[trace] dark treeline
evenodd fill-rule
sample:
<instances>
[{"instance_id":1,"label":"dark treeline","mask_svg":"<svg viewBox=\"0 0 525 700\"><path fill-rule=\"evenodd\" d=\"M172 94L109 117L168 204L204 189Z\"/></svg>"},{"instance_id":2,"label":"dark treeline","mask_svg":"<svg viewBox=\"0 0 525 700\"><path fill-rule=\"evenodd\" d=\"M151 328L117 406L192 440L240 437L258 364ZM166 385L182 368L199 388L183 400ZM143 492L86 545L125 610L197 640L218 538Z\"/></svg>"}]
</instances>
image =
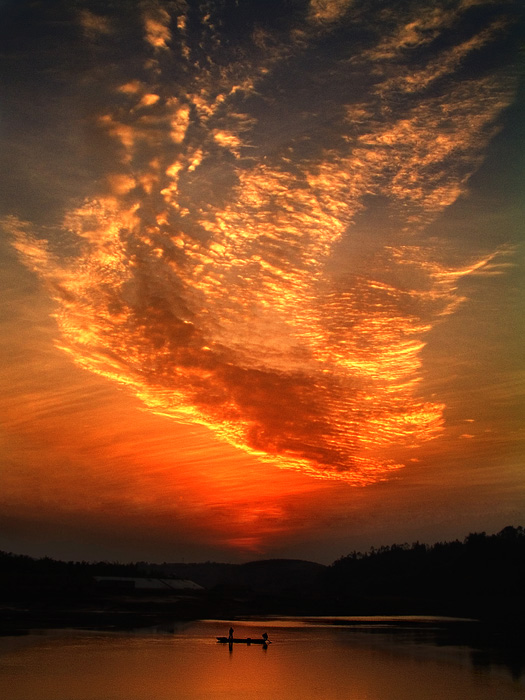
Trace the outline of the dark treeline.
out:
<instances>
[{"instance_id":1,"label":"dark treeline","mask_svg":"<svg viewBox=\"0 0 525 700\"><path fill-rule=\"evenodd\" d=\"M525 529L508 526L497 534L471 533L462 541L442 542L429 545L419 543L397 544L371 549L366 553L354 552L342 557L329 566L297 560L272 560L251 562L246 564L204 563L171 563L157 564L142 562L123 564L116 562L57 561L48 557L39 559L0 551L0 602L31 600L34 604L73 601L80 607L96 600L99 608L101 592L94 577L148 577L189 579L204 587L204 591L191 594L178 603L177 613L199 616L262 614L361 615L401 614L442 615L525 622ZM120 604L115 597L110 604L117 610Z\"/></svg>"},{"instance_id":2,"label":"dark treeline","mask_svg":"<svg viewBox=\"0 0 525 700\"><path fill-rule=\"evenodd\" d=\"M50 575L63 574L73 574L88 573L94 576L98 575L139 577L153 575L156 565L143 562L125 563L102 561L98 562L78 561L67 561L57 560L49 557L37 558L0 551L0 573L15 572L29 574L46 574Z\"/></svg>"},{"instance_id":3,"label":"dark treeline","mask_svg":"<svg viewBox=\"0 0 525 700\"><path fill-rule=\"evenodd\" d=\"M389 574L388 583L391 590L399 576L404 577L431 570L441 578L447 576L453 568L456 574L463 573L478 581L481 573L483 580L488 576L492 579L509 578L525 574L525 528L508 526L496 534L488 536L485 532L469 534L463 541L457 540L429 545L420 542L388 545L378 548L372 547L366 553L355 551L338 559L330 566L315 565L331 571L329 578L333 580L352 578L360 579L368 586L373 582L381 584L384 574ZM212 581L211 570L219 571L219 578L230 578L238 575L241 569L257 567L265 563L257 561L239 565L212 562L196 563L151 563L142 561L131 563L121 563L117 561L69 561L57 560L49 557L37 558L0 551L0 573L16 572L49 574L87 572L93 575L120 576L176 576L181 573L188 577L199 572L204 572ZM267 563L281 561L300 561L296 560L267 560Z\"/></svg>"},{"instance_id":4,"label":"dark treeline","mask_svg":"<svg viewBox=\"0 0 525 700\"><path fill-rule=\"evenodd\" d=\"M525 616L525 531L523 527L507 527L497 534L471 533L463 541L441 542L430 546L419 543L386 546L378 549L373 548L366 553L354 552L341 558L328 567L326 577L331 591L342 607L356 606L366 610L374 604L377 612L422 613L429 612L446 614L482 616L486 615Z\"/></svg>"}]
</instances>

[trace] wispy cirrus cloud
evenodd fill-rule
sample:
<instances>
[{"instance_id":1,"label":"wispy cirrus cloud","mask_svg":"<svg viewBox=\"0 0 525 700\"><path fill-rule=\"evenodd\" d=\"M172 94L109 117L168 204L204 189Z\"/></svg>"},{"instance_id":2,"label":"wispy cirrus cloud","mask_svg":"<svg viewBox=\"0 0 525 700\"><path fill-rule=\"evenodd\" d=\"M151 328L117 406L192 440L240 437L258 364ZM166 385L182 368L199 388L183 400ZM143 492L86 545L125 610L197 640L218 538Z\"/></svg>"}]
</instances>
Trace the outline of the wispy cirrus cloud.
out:
<instances>
[{"instance_id":1,"label":"wispy cirrus cloud","mask_svg":"<svg viewBox=\"0 0 525 700\"><path fill-rule=\"evenodd\" d=\"M252 6L246 38L239 37L235 14L214 6L198 10L168 3L147 4L141 15L144 51L139 72L107 80L108 101L93 121L117 154L98 196L68 208L59 234L73 240L77 250L66 257L56 244L39 242L38 232L12 219L9 224L22 259L41 276L56 301L61 346L81 366L130 387L152 411L207 425L224 439L264 460L309 474L362 484L384 478L401 464L391 453L392 446L414 446L438 436L443 426L443 401L420 395L421 354L428 331L461 301L456 282L464 274L495 263L493 253L483 253L459 267L448 264L436 240L426 241L425 228L463 193L515 89L512 76L469 67L468 80L460 68L471 54L493 47L510 18L489 16L467 37L452 34L470 5L435 3L431 9L404 4L366 17L361 3L311 3L294 16L262 17ZM371 201L380 201L384 224L379 234L370 219ZM82 26L101 29L105 24L84 13ZM416 61L406 53L420 50ZM331 31L335 45L326 48Z\"/></svg>"}]
</instances>

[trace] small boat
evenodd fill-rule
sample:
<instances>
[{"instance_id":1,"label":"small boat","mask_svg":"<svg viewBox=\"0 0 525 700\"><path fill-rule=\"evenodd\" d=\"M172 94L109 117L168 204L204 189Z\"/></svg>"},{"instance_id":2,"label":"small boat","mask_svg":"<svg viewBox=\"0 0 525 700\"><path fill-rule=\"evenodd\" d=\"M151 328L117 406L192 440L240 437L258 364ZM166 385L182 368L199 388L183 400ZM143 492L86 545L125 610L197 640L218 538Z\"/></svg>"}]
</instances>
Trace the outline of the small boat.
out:
<instances>
[{"instance_id":1,"label":"small boat","mask_svg":"<svg viewBox=\"0 0 525 700\"><path fill-rule=\"evenodd\" d=\"M263 638L230 638L226 636L216 638L218 643L241 643L249 645L252 644L259 644L266 645L272 643L268 640Z\"/></svg>"}]
</instances>

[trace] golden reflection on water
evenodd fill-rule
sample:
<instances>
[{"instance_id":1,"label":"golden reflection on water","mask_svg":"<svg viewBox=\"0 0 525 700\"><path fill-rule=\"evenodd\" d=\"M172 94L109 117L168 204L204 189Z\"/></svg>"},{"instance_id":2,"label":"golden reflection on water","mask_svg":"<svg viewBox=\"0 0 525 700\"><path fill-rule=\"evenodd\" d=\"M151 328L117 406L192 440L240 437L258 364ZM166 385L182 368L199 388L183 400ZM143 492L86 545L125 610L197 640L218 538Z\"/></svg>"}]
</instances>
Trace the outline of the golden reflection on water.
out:
<instances>
[{"instance_id":1,"label":"golden reflection on water","mask_svg":"<svg viewBox=\"0 0 525 700\"><path fill-rule=\"evenodd\" d=\"M399 644L392 632L366 633L342 628L270 625L266 628L273 642L267 650L259 646L234 645L233 650L215 642L215 636L226 633L227 623L203 622L190 625L172 635L160 634L137 635L58 632L52 635L5 638L0 643L0 697L10 700L196 700L212 698L240 700L253 695L285 700L319 697L325 700L495 700L523 696L525 686L503 672L479 671L470 664L467 649L451 648L440 649L429 644ZM237 636L260 636L263 630L251 624L236 623Z\"/></svg>"}]
</instances>

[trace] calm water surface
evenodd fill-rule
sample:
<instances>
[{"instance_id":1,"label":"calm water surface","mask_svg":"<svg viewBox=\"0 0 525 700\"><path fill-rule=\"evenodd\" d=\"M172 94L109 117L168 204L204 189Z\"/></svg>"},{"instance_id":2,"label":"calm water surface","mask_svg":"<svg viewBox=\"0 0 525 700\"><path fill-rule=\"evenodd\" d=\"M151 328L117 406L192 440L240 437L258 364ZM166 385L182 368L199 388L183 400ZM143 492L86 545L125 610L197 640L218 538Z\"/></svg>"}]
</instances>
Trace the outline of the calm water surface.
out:
<instances>
[{"instance_id":1,"label":"calm water surface","mask_svg":"<svg viewBox=\"0 0 525 700\"><path fill-rule=\"evenodd\" d=\"M56 631L0 639L0 697L4 700L201 700L205 698L239 700L254 697L276 700L303 700L308 697L329 700L494 700L525 698L525 680L518 665L489 660L447 632L447 623L441 620L374 618L367 621L338 619L329 621L318 618L234 622L236 637L259 636L266 630L273 643L268 647L235 645L232 650L215 642L215 636L226 634L231 622L203 621L175 626L170 629L124 633Z\"/></svg>"}]
</instances>

